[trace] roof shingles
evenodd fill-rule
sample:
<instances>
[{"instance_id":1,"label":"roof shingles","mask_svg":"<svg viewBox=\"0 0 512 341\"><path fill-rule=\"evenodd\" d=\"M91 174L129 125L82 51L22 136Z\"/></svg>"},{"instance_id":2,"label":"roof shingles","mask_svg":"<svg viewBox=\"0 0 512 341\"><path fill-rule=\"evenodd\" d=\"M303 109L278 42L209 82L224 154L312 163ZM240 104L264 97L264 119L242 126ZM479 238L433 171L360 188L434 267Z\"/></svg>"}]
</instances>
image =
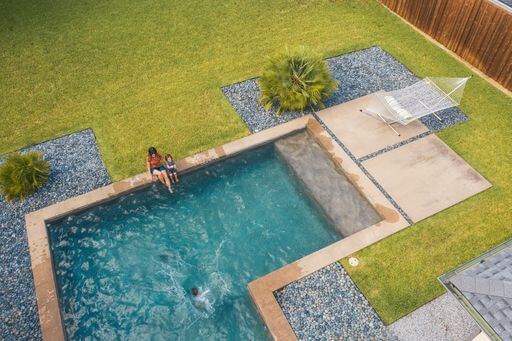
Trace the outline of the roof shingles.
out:
<instances>
[{"instance_id":1,"label":"roof shingles","mask_svg":"<svg viewBox=\"0 0 512 341\"><path fill-rule=\"evenodd\" d=\"M481 256L477 264L469 267L462 271L456 271L455 275L451 276L445 280L441 279L445 284L449 283L455 287L471 304L474 310L480 314L498 335L504 340L512 340L512 243L507 243L506 247L500 248L497 252Z\"/></svg>"}]
</instances>

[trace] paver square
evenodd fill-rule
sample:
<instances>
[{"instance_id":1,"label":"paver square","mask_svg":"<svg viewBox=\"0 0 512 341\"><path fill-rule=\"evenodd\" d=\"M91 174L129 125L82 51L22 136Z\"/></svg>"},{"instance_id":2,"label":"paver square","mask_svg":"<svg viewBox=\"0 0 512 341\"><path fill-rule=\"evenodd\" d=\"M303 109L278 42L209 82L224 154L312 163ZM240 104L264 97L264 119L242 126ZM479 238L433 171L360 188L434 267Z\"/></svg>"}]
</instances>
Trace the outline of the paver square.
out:
<instances>
[{"instance_id":1,"label":"paver square","mask_svg":"<svg viewBox=\"0 0 512 341\"><path fill-rule=\"evenodd\" d=\"M393 198L397 203L409 216L415 222L419 221L468 198L492 186L492 185L435 135L430 135L363 162L363 164L370 173Z\"/></svg>"},{"instance_id":2,"label":"paver square","mask_svg":"<svg viewBox=\"0 0 512 341\"><path fill-rule=\"evenodd\" d=\"M373 94L366 96L335 106L322 110L317 113L327 126L349 149L358 159L362 157L428 131L428 128L419 121L413 122L406 126L395 124L393 126L402 136L396 135L385 123L374 118L365 113L361 113L360 109L370 108L375 111L380 112L385 110L383 106Z\"/></svg>"}]
</instances>

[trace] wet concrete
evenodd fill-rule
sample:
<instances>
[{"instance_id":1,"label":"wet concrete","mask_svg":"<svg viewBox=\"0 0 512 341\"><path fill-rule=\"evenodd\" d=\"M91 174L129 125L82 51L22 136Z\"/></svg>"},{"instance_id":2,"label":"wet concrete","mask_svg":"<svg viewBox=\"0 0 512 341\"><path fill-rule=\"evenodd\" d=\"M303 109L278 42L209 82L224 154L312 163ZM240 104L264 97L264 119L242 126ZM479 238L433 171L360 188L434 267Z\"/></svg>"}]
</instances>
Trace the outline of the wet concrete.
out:
<instances>
[{"instance_id":1,"label":"wet concrete","mask_svg":"<svg viewBox=\"0 0 512 341\"><path fill-rule=\"evenodd\" d=\"M281 156L288 164L307 189L314 199L324 211L342 235L346 237L365 228L377 223L383 219L370 204L352 184L343 173L332 161L323 148L318 145L312 136L305 131L279 140L275 143L276 148Z\"/></svg>"}]
</instances>

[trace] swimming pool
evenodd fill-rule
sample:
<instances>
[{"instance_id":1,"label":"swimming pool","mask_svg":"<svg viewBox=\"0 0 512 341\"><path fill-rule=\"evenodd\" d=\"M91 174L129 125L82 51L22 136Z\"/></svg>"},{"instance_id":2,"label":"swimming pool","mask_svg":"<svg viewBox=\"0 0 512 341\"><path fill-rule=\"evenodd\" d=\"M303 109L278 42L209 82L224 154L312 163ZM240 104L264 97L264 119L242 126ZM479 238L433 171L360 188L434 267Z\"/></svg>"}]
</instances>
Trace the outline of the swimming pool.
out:
<instances>
[{"instance_id":1,"label":"swimming pool","mask_svg":"<svg viewBox=\"0 0 512 341\"><path fill-rule=\"evenodd\" d=\"M156 185L49 224L48 228L61 309L66 333L69 338L190 339L215 338L238 339L266 339L268 335L252 304L246 287L249 282L288 263L330 244L341 238L295 177L270 144L197 170L182 177L179 188L173 196L160 186ZM189 290L194 286L210 291L208 298L210 303L206 308L194 306Z\"/></svg>"}]
</instances>

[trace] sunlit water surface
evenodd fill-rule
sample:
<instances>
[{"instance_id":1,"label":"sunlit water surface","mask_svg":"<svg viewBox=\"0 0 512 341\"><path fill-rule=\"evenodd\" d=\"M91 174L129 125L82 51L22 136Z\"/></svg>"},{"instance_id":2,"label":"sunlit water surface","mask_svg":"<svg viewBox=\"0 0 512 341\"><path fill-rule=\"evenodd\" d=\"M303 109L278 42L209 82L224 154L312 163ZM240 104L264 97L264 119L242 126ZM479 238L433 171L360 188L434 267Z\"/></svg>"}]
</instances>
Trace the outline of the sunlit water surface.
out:
<instances>
[{"instance_id":1,"label":"sunlit water surface","mask_svg":"<svg viewBox=\"0 0 512 341\"><path fill-rule=\"evenodd\" d=\"M152 339L173 340L228 339L232 340L268 339L267 332L252 304L247 288L249 282L286 264L330 244L340 237L278 156L273 146L269 145L183 176L175 194L171 195L159 184L142 191L128 195L50 225L51 244L66 332L71 339ZM210 291L207 295L209 302L205 307L195 305L189 290L194 286Z\"/></svg>"}]
</instances>

